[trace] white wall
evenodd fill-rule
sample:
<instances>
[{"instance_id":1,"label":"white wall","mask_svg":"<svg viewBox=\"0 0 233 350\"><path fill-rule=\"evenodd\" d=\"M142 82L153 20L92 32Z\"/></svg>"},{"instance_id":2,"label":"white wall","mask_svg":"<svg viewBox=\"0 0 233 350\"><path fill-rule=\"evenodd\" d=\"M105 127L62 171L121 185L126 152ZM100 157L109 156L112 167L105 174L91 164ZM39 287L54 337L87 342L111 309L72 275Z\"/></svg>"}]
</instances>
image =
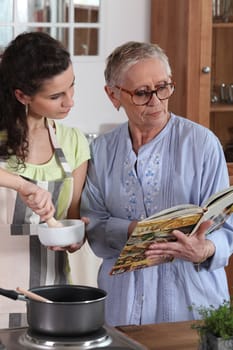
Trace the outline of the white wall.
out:
<instances>
[{"instance_id":1,"label":"white wall","mask_svg":"<svg viewBox=\"0 0 233 350\"><path fill-rule=\"evenodd\" d=\"M91 60L86 62L73 60L76 78L75 106L69 116L64 122L66 124L79 127L84 133L98 133L103 132L110 128L115 124L120 123L126 120L123 111L118 112L113 108L104 91L104 67L105 59L116 46L120 45L129 40L144 41L149 41L150 21L150 0L102 0L104 4L104 38L103 57L95 61ZM102 260L94 256L88 244L85 244L80 251L70 255L70 259L73 279L73 283L96 286L96 282L97 270Z\"/></svg>"}]
</instances>

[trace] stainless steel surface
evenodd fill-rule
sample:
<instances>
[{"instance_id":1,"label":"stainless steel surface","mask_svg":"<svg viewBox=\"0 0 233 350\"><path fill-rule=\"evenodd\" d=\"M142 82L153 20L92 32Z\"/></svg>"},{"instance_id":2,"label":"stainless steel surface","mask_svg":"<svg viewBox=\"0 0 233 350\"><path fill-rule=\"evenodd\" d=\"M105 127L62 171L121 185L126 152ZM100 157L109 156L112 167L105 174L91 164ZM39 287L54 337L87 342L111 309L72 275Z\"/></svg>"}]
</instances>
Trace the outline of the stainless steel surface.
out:
<instances>
[{"instance_id":1,"label":"stainless steel surface","mask_svg":"<svg viewBox=\"0 0 233 350\"><path fill-rule=\"evenodd\" d=\"M209 74L211 72L211 68L209 66L205 66L202 68L202 72L205 74Z\"/></svg>"},{"instance_id":2,"label":"stainless steel surface","mask_svg":"<svg viewBox=\"0 0 233 350\"><path fill-rule=\"evenodd\" d=\"M224 103L227 102L227 88L225 83L221 83L220 88L220 101Z\"/></svg>"},{"instance_id":3,"label":"stainless steel surface","mask_svg":"<svg viewBox=\"0 0 233 350\"><path fill-rule=\"evenodd\" d=\"M70 350L75 349L85 349L99 347L105 347L110 344L111 344L112 340L110 336L108 335L106 330L102 326L102 328L95 332L88 335L76 337L69 338L65 337L54 337L42 335L37 335L32 332L28 331L19 337L19 343L25 347L36 349L46 349L69 348Z\"/></svg>"},{"instance_id":4,"label":"stainless steel surface","mask_svg":"<svg viewBox=\"0 0 233 350\"><path fill-rule=\"evenodd\" d=\"M221 83L220 88L220 102L225 103L232 104L233 102L233 85L232 83L230 84Z\"/></svg>"},{"instance_id":5,"label":"stainless steel surface","mask_svg":"<svg viewBox=\"0 0 233 350\"><path fill-rule=\"evenodd\" d=\"M56 344L55 345L53 341L49 341L49 336L46 342L46 346L34 346L34 344L25 344L23 345L19 343L26 334L28 330L28 327L7 329L0 330L0 340L7 350L14 350L31 349L29 350L38 349L45 350L49 349L58 350L87 350L91 349L93 350L97 349L112 350L146 350L147 348L140 344L136 342L127 336L113 328L114 327L104 326L103 329L107 332L107 336L102 343L92 343L87 341L85 345L79 344L74 345L74 340L72 340L70 344L66 342L64 345L60 344ZM78 341L77 338L75 340Z\"/></svg>"},{"instance_id":6,"label":"stainless steel surface","mask_svg":"<svg viewBox=\"0 0 233 350\"><path fill-rule=\"evenodd\" d=\"M230 84L228 87L229 93L228 91L228 95L229 101L228 101L231 105L233 102L233 84Z\"/></svg>"}]
</instances>

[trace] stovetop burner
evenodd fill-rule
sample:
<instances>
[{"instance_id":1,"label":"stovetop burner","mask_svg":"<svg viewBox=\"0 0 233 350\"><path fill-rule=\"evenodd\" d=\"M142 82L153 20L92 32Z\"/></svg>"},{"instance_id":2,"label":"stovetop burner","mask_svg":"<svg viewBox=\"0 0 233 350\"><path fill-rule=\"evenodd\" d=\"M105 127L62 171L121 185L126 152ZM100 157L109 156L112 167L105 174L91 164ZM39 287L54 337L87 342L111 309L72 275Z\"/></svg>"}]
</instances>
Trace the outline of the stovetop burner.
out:
<instances>
[{"instance_id":1,"label":"stovetop burner","mask_svg":"<svg viewBox=\"0 0 233 350\"><path fill-rule=\"evenodd\" d=\"M103 327L98 330L89 334L83 335L76 337L64 337L50 336L42 334L36 333L29 329L23 334L19 338L19 343L25 347L32 349L60 349L65 347L71 349L69 350L76 349L74 350L81 349L90 349L104 347L112 343L112 338L108 335L106 330Z\"/></svg>"},{"instance_id":2,"label":"stovetop burner","mask_svg":"<svg viewBox=\"0 0 233 350\"><path fill-rule=\"evenodd\" d=\"M34 350L40 349L49 350L99 350L146 350L147 348L141 344L140 344L113 327L105 325L101 329L93 334L89 334L85 336L73 338L60 338L54 337L35 334L30 331L28 327L13 328L7 329L0 329L0 345L2 342L2 349L11 350L23 350L27 349Z\"/></svg>"}]
</instances>

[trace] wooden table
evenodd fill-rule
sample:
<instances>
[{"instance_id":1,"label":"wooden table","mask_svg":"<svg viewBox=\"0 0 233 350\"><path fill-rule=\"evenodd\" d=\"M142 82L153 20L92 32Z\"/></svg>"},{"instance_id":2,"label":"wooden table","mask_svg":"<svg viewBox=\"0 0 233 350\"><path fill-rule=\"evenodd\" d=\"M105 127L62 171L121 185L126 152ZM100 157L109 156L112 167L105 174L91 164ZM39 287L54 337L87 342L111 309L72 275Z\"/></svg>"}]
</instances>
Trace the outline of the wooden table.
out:
<instances>
[{"instance_id":1,"label":"wooden table","mask_svg":"<svg viewBox=\"0 0 233 350\"><path fill-rule=\"evenodd\" d=\"M144 345L150 350L198 350L198 346L199 338L196 330L192 329L191 326L195 321L188 321L186 322L180 322L168 323L154 324L138 326L121 326L116 328L121 331L127 335L140 343Z\"/></svg>"}]
</instances>

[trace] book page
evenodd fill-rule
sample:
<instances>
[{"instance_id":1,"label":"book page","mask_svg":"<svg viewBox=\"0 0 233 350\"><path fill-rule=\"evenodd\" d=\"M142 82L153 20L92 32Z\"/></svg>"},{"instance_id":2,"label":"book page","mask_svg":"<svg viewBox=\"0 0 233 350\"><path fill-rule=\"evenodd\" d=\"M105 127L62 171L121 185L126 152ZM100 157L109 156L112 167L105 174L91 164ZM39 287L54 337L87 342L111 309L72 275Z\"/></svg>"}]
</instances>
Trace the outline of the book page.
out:
<instances>
[{"instance_id":1,"label":"book page","mask_svg":"<svg viewBox=\"0 0 233 350\"><path fill-rule=\"evenodd\" d=\"M203 216L194 228L192 232L191 231L191 235L194 234L199 227L201 223L207 220L212 220L213 224L211 226L208 230L206 234L208 234L217 229L220 228L227 219L233 212L233 192L231 192L221 197L206 208L206 211L205 211Z\"/></svg>"},{"instance_id":2,"label":"book page","mask_svg":"<svg viewBox=\"0 0 233 350\"><path fill-rule=\"evenodd\" d=\"M198 211L199 206L192 204L185 204L187 205L182 204L180 205L174 206L167 209L165 209L148 217L141 221L148 221L154 219L158 219L156 218L162 217L166 215L166 217L173 217L175 216L174 213L181 212L188 210L190 210L190 212L195 213L197 209Z\"/></svg>"},{"instance_id":3,"label":"book page","mask_svg":"<svg viewBox=\"0 0 233 350\"><path fill-rule=\"evenodd\" d=\"M233 186L231 186L221 191L216 193L209 197L207 201L205 202L204 207L207 207L213 204L219 200L224 196L227 195L231 196L233 193Z\"/></svg>"},{"instance_id":4,"label":"book page","mask_svg":"<svg viewBox=\"0 0 233 350\"><path fill-rule=\"evenodd\" d=\"M177 229L187 234L190 234L198 221L203 214L202 209L198 207L198 211L194 214L188 213L185 215L173 217L172 219L168 220L163 216L163 219L152 220L148 221L142 221L138 223L135 229L130 237L127 242L115 264L110 273L111 275L115 274L142 268L143 267L147 267L153 265L155 265L155 261L150 260L145 257L145 251L151 243L156 242L172 241L176 239L172 234L173 229Z\"/></svg>"}]
</instances>

